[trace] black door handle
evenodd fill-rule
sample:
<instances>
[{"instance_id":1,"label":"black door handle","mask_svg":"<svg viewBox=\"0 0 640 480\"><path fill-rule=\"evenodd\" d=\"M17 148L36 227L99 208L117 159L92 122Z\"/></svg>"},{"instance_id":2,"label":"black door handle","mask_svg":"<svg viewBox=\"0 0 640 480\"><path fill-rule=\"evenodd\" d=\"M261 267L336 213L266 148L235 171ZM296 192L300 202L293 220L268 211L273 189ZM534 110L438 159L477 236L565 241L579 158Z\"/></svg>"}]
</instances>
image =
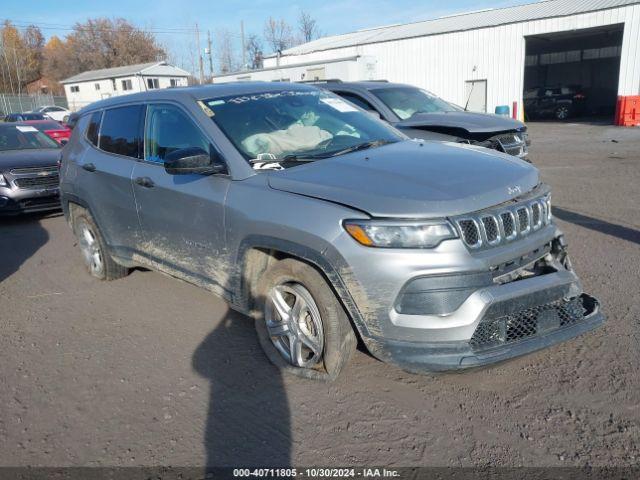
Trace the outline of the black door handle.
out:
<instances>
[{"instance_id":1,"label":"black door handle","mask_svg":"<svg viewBox=\"0 0 640 480\"><path fill-rule=\"evenodd\" d=\"M91 172L95 172L96 170L96 166L92 163L87 163L82 165L82 168L87 171Z\"/></svg>"},{"instance_id":2,"label":"black door handle","mask_svg":"<svg viewBox=\"0 0 640 480\"><path fill-rule=\"evenodd\" d=\"M148 177L138 177L134 179L135 183L143 187L147 188L151 188L155 185L153 181Z\"/></svg>"}]
</instances>

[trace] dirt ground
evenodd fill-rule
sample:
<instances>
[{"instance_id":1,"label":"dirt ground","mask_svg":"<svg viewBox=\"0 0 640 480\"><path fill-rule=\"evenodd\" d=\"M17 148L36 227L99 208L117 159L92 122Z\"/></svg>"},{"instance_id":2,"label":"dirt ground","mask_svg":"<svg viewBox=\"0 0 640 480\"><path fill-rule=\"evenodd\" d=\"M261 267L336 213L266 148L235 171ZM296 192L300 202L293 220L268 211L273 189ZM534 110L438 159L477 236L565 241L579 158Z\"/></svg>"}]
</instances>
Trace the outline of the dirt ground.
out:
<instances>
[{"instance_id":1,"label":"dirt ground","mask_svg":"<svg viewBox=\"0 0 640 480\"><path fill-rule=\"evenodd\" d=\"M136 271L125 279L104 284L86 275L73 238L62 216L37 216L0 220L0 466L14 466L251 465L521 466L634 465L640 461L640 130L590 125L531 123L532 158L553 188L554 213L569 239L573 261L587 291L600 298L608 319L605 327L564 344L493 367L467 373L417 376L384 364L359 351L337 382L325 384L279 375L262 354L250 319L229 311L224 302L202 290L150 271Z\"/></svg>"}]
</instances>

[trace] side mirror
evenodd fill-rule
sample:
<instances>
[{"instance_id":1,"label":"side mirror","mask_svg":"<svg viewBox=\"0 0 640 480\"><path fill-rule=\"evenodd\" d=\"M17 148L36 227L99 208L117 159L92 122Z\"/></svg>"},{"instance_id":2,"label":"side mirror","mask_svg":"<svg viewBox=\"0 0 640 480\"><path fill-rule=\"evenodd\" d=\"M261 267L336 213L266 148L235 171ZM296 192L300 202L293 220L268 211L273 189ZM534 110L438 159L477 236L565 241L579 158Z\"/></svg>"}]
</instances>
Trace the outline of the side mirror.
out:
<instances>
[{"instance_id":1,"label":"side mirror","mask_svg":"<svg viewBox=\"0 0 640 480\"><path fill-rule=\"evenodd\" d=\"M374 110L367 110L366 112L373 117L377 119L382 119L381 115L378 111Z\"/></svg>"},{"instance_id":2,"label":"side mirror","mask_svg":"<svg viewBox=\"0 0 640 480\"><path fill-rule=\"evenodd\" d=\"M227 170L216 151L212 148L210 153L199 147L189 147L176 150L166 155L164 165L166 172L172 175L199 174L210 174L221 173Z\"/></svg>"}]
</instances>

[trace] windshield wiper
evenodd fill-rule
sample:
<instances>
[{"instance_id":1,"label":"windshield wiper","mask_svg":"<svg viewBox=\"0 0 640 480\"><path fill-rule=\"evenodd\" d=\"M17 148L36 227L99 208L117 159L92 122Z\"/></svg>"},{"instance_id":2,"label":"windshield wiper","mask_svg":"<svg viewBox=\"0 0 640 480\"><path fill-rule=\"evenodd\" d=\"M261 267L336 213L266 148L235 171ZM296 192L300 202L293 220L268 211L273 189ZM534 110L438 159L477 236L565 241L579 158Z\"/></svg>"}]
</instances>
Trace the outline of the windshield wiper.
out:
<instances>
[{"instance_id":1,"label":"windshield wiper","mask_svg":"<svg viewBox=\"0 0 640 480\"><path fill-rule=\"evenodd\" d=\"M396 142L385 140L375 140L354 145L330 154L329 156L333 157L349 153L368 149L381 146Z\"/></svg>"},{"instance_id":2,"label":"windshield wiper","mask_svg":"<svg viewBox=\"0 0 640 480\"><path fill-rule=\"evenodd\" d=\"M325 153L311 154L307 154L301 153L299 154L288 154L281 157L276 160L279 162L310 162L314 161L318 159L323 159L332 156Z\"/></svg>"}]
</instances>

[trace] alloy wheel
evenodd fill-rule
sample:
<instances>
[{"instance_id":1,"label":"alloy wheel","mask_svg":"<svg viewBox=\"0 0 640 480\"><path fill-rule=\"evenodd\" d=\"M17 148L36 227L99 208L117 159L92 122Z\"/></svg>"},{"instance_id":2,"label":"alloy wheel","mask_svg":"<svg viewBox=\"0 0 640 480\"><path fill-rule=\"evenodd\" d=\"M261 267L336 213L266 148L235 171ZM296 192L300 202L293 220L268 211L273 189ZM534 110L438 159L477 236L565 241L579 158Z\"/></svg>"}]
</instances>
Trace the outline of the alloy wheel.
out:
<instances>
[{"instance_id":1,"label":"alloy wheel","mask_svg":"<svg viewBox=\"0 0 640 480\"><path fill-rule=\"evenodd\" d=\"M566 120L569 116L569 109L566 107L559 107L556 111L556 115L557 119L562 120Z\"/></svg>"},{"instance_id":2,"label":"alloy wheel","mask_svg":"<svg viewBox=\"0 0 640 480\"><path fill-rule=\"evenodd\" d=\"M104 269L104 265L99 243L96 234L88 224L83 221L80 226L79 233L79 244L83 257L85 263L92 273L96 276L102 275Z\"/></svg>"},{"instance_id":3,"label":"alloy wheel","mask_svg":"<svg viewBox=\"0 0 640 480\"><path fill-rule=\"evenodd\" d=\"M324 334L321 316L318 308L309 291L299 283L290 282L273 287L269 292L265 308L265 318L267 330L273 344L281 355L291 364L298 367L309 368L319 363L322 357L324 345Z\"/></svg>"}]
</instances>

